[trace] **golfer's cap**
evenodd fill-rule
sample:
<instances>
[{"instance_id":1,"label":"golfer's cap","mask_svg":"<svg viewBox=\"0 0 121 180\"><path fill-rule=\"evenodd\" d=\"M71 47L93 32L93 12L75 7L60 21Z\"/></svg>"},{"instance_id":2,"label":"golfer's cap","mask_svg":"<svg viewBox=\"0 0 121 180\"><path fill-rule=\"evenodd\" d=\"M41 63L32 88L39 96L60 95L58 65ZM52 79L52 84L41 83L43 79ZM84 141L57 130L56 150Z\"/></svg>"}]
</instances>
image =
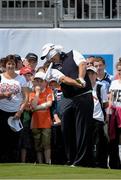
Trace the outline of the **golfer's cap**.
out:
<instances>
[{"instance_id":1,"label":"golfer's cap","mask_svg":"<svg viewBox=\"0 0 121 180\"><path fill-rule=\"evenodd\" d=\"M87 71L92 71L96 73L97 73L97 69L93 66L89 66L87 69Z\"/></svg>"},{"instance_id":2,"label":"golfer's cap","mask_svg":"<svg viewBox=\"0 0 121 180\"><path fill-rule=\"evenodd\" d=\"M22 128L23 130L23 126L20 119L15 119L14 116L10 116L8 119L8 124L10 127L14 132L19 132Z\"/></svg>"},{"instance_id":3,"label":"golfer's cap","mask_svg":"<svg viewBox=\"0 0 121 180\"><path fill-rule=\"evenodd\" d=\"M41 60L44 60L46 56L52 48L54 48L55 45L51 43L49 43L45 44L42 48L42 53Z\"/></svg>"},{"instance_id":4,"label":"golfer's cap","mask_svg":"<svg viewBox=\"0 0 121 180\"><path fill-rule=\"evenodd\" d=\"M43 79L44 81L45 77L45 73L40 71L36 73L34 77L34 79L37 78Z\"/></svg>"}]
</instances>

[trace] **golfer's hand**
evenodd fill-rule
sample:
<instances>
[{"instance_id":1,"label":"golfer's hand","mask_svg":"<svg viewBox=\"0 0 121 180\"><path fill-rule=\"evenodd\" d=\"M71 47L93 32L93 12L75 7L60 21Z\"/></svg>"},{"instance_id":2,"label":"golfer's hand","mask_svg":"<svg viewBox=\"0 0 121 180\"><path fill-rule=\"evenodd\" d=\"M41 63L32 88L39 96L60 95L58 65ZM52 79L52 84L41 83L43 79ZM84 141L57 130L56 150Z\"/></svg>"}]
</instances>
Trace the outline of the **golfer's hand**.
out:
<instances>
[{"instance_id":1,"label":"golfer's hand","mask_svg":"<svg viewBox=\"0 0 121 180\"><path fill-rule=\"evenodd\" d=\"M78 79L75 80L79 83L80 87L84 88L86 86L86 82L84 81L85 82L80 81L79 77Z\"/></svg>"}]
</instances>

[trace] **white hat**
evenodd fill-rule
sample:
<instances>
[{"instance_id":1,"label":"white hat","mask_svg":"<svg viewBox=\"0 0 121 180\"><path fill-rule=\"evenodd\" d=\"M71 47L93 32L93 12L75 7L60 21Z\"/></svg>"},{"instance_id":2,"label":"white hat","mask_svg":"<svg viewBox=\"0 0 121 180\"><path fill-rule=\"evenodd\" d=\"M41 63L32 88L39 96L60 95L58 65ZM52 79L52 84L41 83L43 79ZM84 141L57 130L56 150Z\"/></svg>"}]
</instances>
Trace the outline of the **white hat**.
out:
<instances>
[{"instance_id":1,"label":"white hat","mask_svg":"<svg viewBox=\"0 0 121 180\"><path fill-rule=\"evenodd\" d=\"M45 44L42 48L42 53L41 60L44 60L45 58L46 57L48 59L46 56L49 54L49 57L53 57L55 54L60 53L62 52L63 48L61 45L55 45L51 43L49 43ZM54 50L53 51L53 52L50 51Z\"/></svg>"},{"instance_id":2,"label":"white hat","mask_svg":"<svg viewBox=\"0 0 121 180\"><path fill-rule=\"evenodd\" d=\"M45 73L40 71L36 73L34 77L35 78L39 78L44 80L45 78Z\"/></svg>"},{"instance_id":3,"label":"white hat","mask_svg":"<svg viewBox=\"0 0 121 180\"><path fill-rule=\"evenodd\" d=\"M8 124L10 127L14 132L19 132L22 128L23 130L23 126L20 119L15 119L15 117L14 116L10 116L8 119Z\"/></svg>"},{"instance_id":4,"label":"white hat","mask_svg":"<svg viewBox=\"0 0 121 180\"><path fill-rule=\"evenodd\" d=\"M42 54L41 59L43 60L49 52L54 46L54 44L50 43L45 44L42 48Z\"/></svg>"},{"instance_id":5,"label":"white hat","mask_svg":"<svg viewBox=\"0 0 121 180\"><path fill-rule=\"evenodd\" d=\"M88 68L87 66L87 71L92 71L96 73L97 73L97 69L93 66L89 66Z\"/></svg>"},{"instance_id":6,"label":"white hat","mask_svg":"<svg viewBox=\"0 0 121 180\"><path fill-rule=\"evenodd\" d=\"M48 82L52 82L53 81L57 82L58 81L54 78L52 78L48 80Z\"/></svg>"}]
</instances>

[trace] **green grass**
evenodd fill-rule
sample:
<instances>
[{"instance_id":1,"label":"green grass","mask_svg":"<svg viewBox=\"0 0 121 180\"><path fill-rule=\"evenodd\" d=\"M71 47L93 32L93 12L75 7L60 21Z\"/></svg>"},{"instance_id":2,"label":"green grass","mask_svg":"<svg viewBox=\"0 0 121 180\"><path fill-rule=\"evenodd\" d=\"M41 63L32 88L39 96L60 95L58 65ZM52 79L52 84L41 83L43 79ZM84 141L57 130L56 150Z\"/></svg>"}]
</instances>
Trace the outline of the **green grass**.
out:
<instances>
[{"instance_id":1,"label":"green grass","mask_svg":"<svg viewBox=\"0 0 121 180\"><path fill-rule=\"evenodd\" d=\"M52 165L43 165L25 164L0 164L0 179L121 179L121 170L104 169L94 168L73 167L66 166Z\"/></svg>"}]
</instances>

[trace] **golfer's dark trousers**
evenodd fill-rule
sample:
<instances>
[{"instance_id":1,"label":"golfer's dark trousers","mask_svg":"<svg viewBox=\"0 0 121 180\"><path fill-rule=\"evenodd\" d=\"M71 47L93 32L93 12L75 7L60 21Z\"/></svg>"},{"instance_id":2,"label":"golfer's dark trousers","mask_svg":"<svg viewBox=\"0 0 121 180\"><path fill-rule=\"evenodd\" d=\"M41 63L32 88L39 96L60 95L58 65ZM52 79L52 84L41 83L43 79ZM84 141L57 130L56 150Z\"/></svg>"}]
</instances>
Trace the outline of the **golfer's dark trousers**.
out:
<instances>
[{"instance_id":1,"label":"golfer's dark trousers","mask_svg":"<svg viewBox=\"0 0 121 180\"><path fill-rule=\"evenodd\" d=\"M93 101L92 94L90 93L87 94L71 98L64 98L62 104L62 109L63 107L62 114L62 132L64 140L65 148L66 153L67 157L69 163L74 165L81 166L89 166L91 165L92 155L92 126L93 106Z\"/></svg>"}]
</instances>

